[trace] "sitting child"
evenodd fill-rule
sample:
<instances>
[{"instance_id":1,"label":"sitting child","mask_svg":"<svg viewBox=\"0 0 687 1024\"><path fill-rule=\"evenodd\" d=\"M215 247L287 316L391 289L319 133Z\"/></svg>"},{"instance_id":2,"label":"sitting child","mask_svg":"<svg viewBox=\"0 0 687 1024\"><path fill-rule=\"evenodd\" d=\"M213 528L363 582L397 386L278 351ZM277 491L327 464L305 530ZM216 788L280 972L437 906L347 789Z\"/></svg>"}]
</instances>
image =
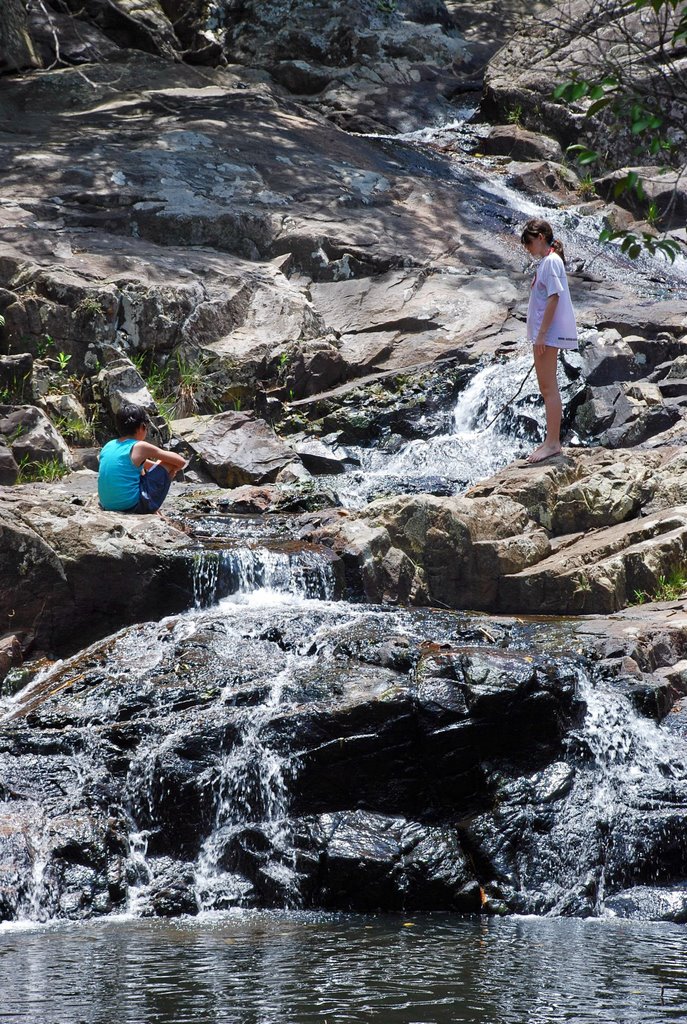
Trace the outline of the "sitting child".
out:
<instances>
[{"instance_id":1,"label":"sitting child","mask_svg":"<svg viewBox=\"0 0 687 1024\"><path fill-rule=\"evenodd\" d=\"M148 416L142 408L134 405L123 405L115 417L116 426L120 436L110 441L102 448L99 459L98 494L101 507L105 510L145 514L157 512L167 495L172 480L187 463L182 456L159 448L144 440L148 427Z\"/></svg>"}]
</instances>

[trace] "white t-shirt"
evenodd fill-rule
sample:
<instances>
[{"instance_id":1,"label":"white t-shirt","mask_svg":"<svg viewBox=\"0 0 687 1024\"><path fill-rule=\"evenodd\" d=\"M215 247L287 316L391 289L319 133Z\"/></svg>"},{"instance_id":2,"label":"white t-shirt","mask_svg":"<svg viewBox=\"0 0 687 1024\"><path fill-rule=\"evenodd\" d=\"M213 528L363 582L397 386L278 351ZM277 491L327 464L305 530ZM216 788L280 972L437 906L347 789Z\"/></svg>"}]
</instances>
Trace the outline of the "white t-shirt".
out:
<instances>
[{"instance_id":1,"label":"white t-shirt","mask_svg":"<svg viewBox=\"0 0 687 1024\"><path fill-rule=\"evenodd\" d=\"M543 318L547 300L552 294L558 294L559 298L553 320L546 336L546 345L566 349L577 349L577 327L570 297L565 268L562 260L557 253L552 252L540 261L531 286L527 317L527 339L533 342L536 338Z\"/></svg>"}]
</instances>

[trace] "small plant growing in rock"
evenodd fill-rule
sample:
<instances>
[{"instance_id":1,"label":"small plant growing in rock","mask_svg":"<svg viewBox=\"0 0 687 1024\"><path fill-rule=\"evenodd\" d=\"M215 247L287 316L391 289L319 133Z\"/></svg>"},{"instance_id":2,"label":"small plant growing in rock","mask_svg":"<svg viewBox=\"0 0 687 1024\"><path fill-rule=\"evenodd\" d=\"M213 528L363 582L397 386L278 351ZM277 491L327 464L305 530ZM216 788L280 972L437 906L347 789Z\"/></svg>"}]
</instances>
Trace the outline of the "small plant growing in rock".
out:
<instances>
[{"instance_id":1,"label":"small plant growing in rock","mask_svg":"<svg viewBox=\"0 0 687 1024\"><path fill-rule=\"evenodd\" d=\"M580 182L578 188L578 192L583 199L590 199L596 197L596 188L592 176L588 173L580 179Z\"/></svg>"},{"instance_id":2,"label":"small plant growing in rock","mask_svg":"<svg viewBox=\"0 0 687 1024\"><path fill-rule=\"evenodd\" d=\"M189 363L177 354L177 370L179 380L173 395L175 417L182 418L197 413L199 408L198 396L204 385L206 374L206 365L203 361L196 363Z\"/></svg>"},{"instance_id":3,"label":"small plant growing in rock","mask_svg":"<svg viewBox=\"0 0 687 1024\"><path fill-rule=\"evenodd\" d=\"M382 13L388 13L386 14L394 13L397 9L397 0L378 0L377 6L377 10Z\"/></svg>"},{"instance_id":4,"label":"small plant growing in rock","mask_svg":"<svg viewBox=\"0 0 687 1024\"><path fill-rule=\"evenodd\" d=\"M654 596L654 600L659 601L673 601L679 599L687 594L687 571L680 567L672 570L667 576L663 575L659 576L656 591Z\"/></svg>"},{"instance_id":5,"label":"small plant growing in rock","mask_svg":"<svg viewBox=\"0 0 687 1024\"><path fill-rule=\"evenodd\" d=\"M66 372L67 367L72 357L71 355L63 351L57 352L56 358L59 368L60 372L62 373Z\"/></svg>"},{"instance_id":6,"label":"small plant growing in rock","mask_svg":"<svg viewBox=\"0 0 687 1024\"><path fill-rule=\"evenodd\" d=\"M574 594L585 594L591 592L591 584L588 578L583 573L579 573L575 581Z\"/></svg>"},{"instance_id":7,"label":"small plant growing in rock","mask_svg":"<svg viewBox=\"0 0 687 1024\"><path fill-rule=\"evenodd\" d=\"M37 343L36 348L38 357L42 359L54 345L54 339L48 334L44 334Z\"/></svg>"},{"instance_id":8,"label":"small plant growing in rock","mask_svg":"<svg viewBox=\"0 0 687 1024\"><path fill-rule=\"evenodd\" d=\"M646 222L651 226L655 228L659 226L661 218L661 214L656 203L653 200L649 205L646 212L645 217Z\"/></svg>"},{"instance_id":9,"label":"small plant growing in rock","mask_svg":"<svg viewBox=\"0 0 687 1024\"><path fill-rule=\"evenodd\" d=\"M94 439L94 435L92 425L75 417L66 417L57 417L54 421L55 427L67 442L77 445L86 446L92 443Z\"/></svg>"},{"instance_id":10,"label":"small plant growing in rock","mask_svg":"<svg viewBox=\"0 0 687 1024\"><path fill-rule=\"evenodd\" d=\"M104 311L101 302L92 296L86 296L80 301L75 310L75 312L81 312L91 316L103 315Z\"/></svg>"},{"instance_id":11,"label":"small plant growing in rock","mask_svg":"<svg viewBox=\"0 0 687 1024\"><path fill-rule=\"evenodd\" d=\"M508 113L506 117L507 122L521 128L523 126L522 121L522 107L520 104L516 104Z\"/></svg>"},{"instance_id":12,"label":"small plant growing in rock","mask_svg":"<svg viewBox=\"0 0 687 1024\"><path fill-rule=\"evenodd\" d=\"M681 566L673 569L666 575L659 575L653 593L646 590L636 590L633 595L633 604L643 604L649 601L675 601L687 596L687 566Z\"/></svg>"}]
</instances>

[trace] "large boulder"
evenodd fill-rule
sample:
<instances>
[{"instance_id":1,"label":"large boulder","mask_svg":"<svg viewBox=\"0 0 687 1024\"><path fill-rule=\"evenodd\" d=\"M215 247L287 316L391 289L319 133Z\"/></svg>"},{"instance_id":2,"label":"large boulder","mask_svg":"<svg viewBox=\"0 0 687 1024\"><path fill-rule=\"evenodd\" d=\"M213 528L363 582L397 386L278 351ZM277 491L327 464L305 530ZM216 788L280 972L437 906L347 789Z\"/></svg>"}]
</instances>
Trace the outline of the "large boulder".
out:
<instances>
[{"instance_id":1,"label":"large boulder","mask_svg":"<svg viewBox=\"0 0 687 1024\"><path fill-rule=\"evenodd\" d=\"M94 497L85 498L54 485L29 485L17 491L4 490L0 496L0 615L16 629L32 635L38 648L61 649L113 631L121 625L178 610L192 602L192 562L185 554L191 543L185 535L156 516L125 515L100 511Z\"/></svg>"},{"instance_id":2,"label":"large boulder","mask_svg":"<svg viewBox=\"0 0 687 1024\"><path fill-rule=\"evenodd\" d=\"M614 612L659 590L661 580L667 579L675 568L684 565L687 558L687 505L677 507L571 539L571 543L562 545L547 558L515 574L505 575L500 581L498 606L503 610L517 612L526 607L531 613L552 614L578 614L590 612Z\"/></svg>"},{"instance_id":3,"label":"large boulder","mask_svg":"<svg viewBox=\"0 0 687 1024\"><path fill-rule=\"evenodd\" d=\"M267 424L248 412L225 412L212 417L198 417L173 423L174 432L183 439L215 482L221 486L230 488L246 484L260 484L273 482L286 467L299 461L295 451L281 440Z\"/></svg>"},{"instance_id":4,"label":"large boulder","mask_svg":"<svg viewBox=\"0 0 687 1024\"><path fill-rule=\"evenodd\" d=\"M623 73L637 95L649 95L653 104L663 113L678 159L685 157L685 138L683 128L687 113L687 98L682 84L679 50L675 51L673 61L666 59L679 16L669 5L662 5L655 15L651 8L597 3L592 0L573 0L569 3L551 5L512 37L492 59L487 67L481 110L486 120L505 122L516 108L526 128L554 135L564 147L582 140L601 150L607 158L622 166L637 161L637 145L629 117L609 131L608 112L588 120L582 120L592 101L588 96L569 106L553 99L553 85L577 77L602 81L614 69L609 57L617 48L623 50ZM643 151L648 165L654 160L647 145Z\"/></svg>"},{"instance_id":5,"label":"large boulder","mask_svg":"<svg viewBox=\"0 0 687 1024\"><path fill-rule=\"evenodd\" d=\"M97 374L97 383L102 401L109 415L111 421L115 421L118 412L126 405L133 405L141 408L146 413L153 428L149 440L158 444L164 444L169 440L170 434L168 426L164 418L160 415L157 404L136 366L126 356L109 349L108 364Z\"/></svg>"},{"instance_id":6,"label":"large boulder","mask_svg":"<svg viewBox=\"0 0 687 1024\"><path fill-rule=\"evenodd\" d=\"M645 216L648 204L655 204L659 224L665 229L677 229L683 227L687 218L687 186L684 181L684 173L679 170L671 170L665 167L651 166L633 166L620 169L595 180L595 185L599 194L607 198L615 197L615 188L619 180L626 178L628 174L633 173L641 177L643 197L641 201L634 190L624 190L615 198L618 203L632 212L635 217L641 220Z\"/></svg>"},{"instance_id":7,"label":"large boulder","mask_svg":"<svg viewBox=\"0 0 687 1024\"><path fill-rule=\"evenodd\" d=\"M539 133L529 131L514 124L493 126L486 137L480 141L479 146L481 151L489 155L505 155L510 157L514 160L552 161L559 164L563 161L563 153L559 143L554 139Z\"/></svg>"},{"instance_id":8,"label":"large boulder","mask_svg":"<svg viewBox=\"0 0 687 1024\"><path fill-rule=\"evenodd\" d=\"M0 433L18 465L24 465L34 471L44 465L55 464L66 471L71 465L71 457L68 447L45 414L36 406L0 406Z\"/></svg>"},{"instance_id":9,"label":"large boulder","mask_svg":"<svg viewBox=\"0 0 687 1024\"><path fill-rule=\"evenodd\" d=\"M491 499L443 498L422 495L373 502L355 520L345 519L315 532L318 540L331 544L349 565L357 564L363 588L369 600L436 604L456 608L491 608L496 601L499 577L537 562L548 555L549 544L545 533L531 521L522 506L505 498Z\"/></svg>"}]
</instances>

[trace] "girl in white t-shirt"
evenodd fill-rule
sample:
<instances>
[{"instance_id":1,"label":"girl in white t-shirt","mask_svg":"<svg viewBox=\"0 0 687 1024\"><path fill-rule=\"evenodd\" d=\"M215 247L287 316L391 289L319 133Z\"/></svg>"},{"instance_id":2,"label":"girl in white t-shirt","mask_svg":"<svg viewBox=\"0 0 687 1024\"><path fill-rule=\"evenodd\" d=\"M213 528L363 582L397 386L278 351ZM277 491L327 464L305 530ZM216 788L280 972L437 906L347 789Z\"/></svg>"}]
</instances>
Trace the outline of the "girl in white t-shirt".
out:
<instances>
[{"instance_id":1,"label":"girl in white t-shirt","mask_svg":"<svg viewBox=\"0 0 687 1024\"><path fill-rule=\"evenodd\" d=\"M527 461L534 463L561 453L560 430L562 407L557 381L558 349L577 349L577 329L566 276L563 246L554 236L551 225L543 219L534 219L527 222L520 239L530 255L540 260L531 285L527 319L527 337L533 344L534 363L540 391L544 400L546 417L546 436L542 445L529 455Z\"/></svg>"}]
</instances>

